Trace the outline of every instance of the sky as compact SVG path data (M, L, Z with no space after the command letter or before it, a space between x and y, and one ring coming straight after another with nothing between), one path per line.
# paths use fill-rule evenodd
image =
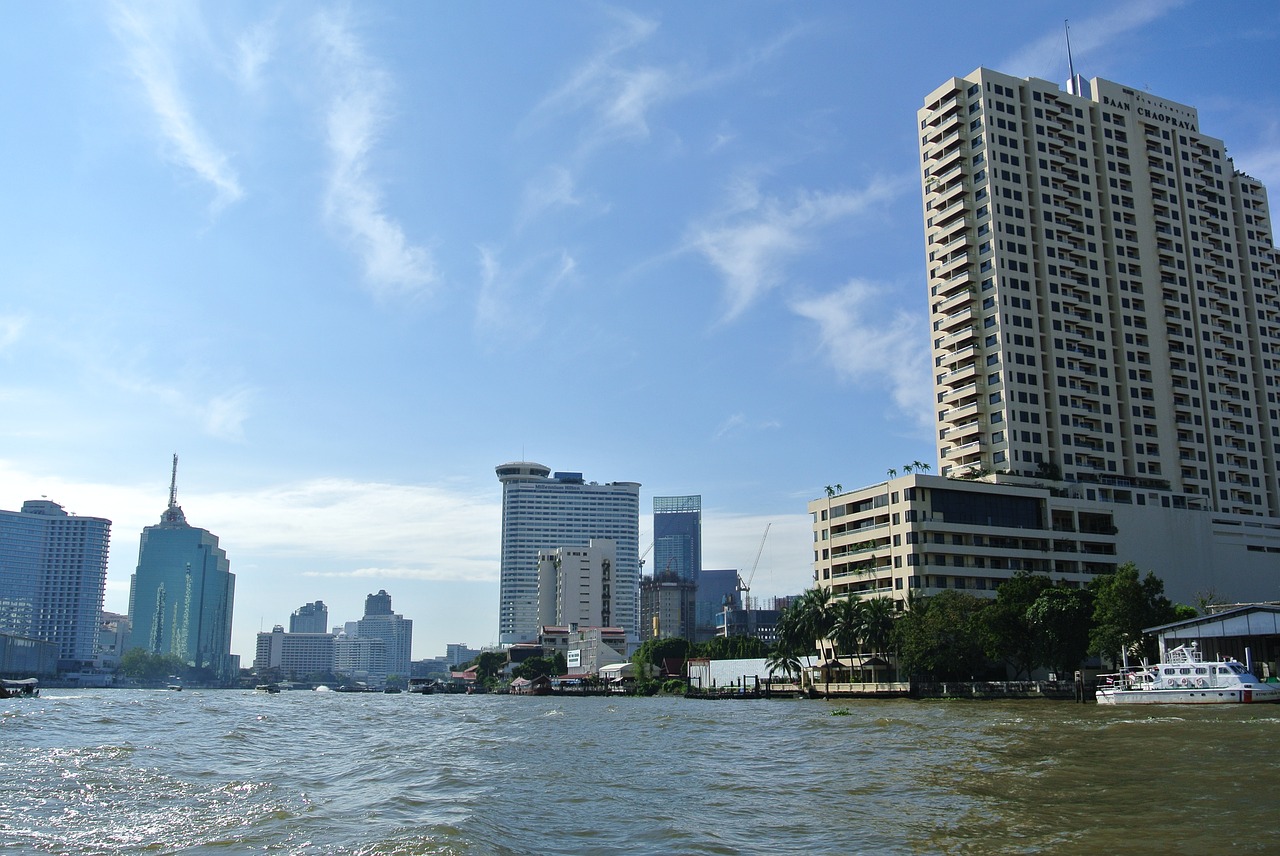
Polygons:
M701 494L705 568L741 568L755 597L795 594L812 583L812 528L805 506L829 485L862 486L918 460L935 466L916 112L932 89L979 66L1063 83L1069 75L1061 3L1041 2L879 4L842 2L566 3L257 2L7 4L0 44L0 509L45 496L75 513L113 520L105 609L125 613L141 528L158 522L167 502L172 454L179 454L178 499L190 523L218 534L237 579L232 651L250 665L256 633L282 623L304 602L324 600L334 624L361 617L365 595L383 588L414 626L413 657L443 656L445 644L496 642L501 492L494 467L526 459L597 481L641 482L641 544L650 542L652 496ZM1280 189L1280 5L1273 2L1082 2L1070 4L1074 68L1199 108L1202 132L1225 140L1237 167Z

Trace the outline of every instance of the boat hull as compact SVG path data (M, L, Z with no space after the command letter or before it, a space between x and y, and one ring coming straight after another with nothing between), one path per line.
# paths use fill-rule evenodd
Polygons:
M1167 689L1098 689L1096 693L1097 704L1228 704L1251 703L1280 703L1280 690L1270 688L1262 689L1228 687L1224 688Z

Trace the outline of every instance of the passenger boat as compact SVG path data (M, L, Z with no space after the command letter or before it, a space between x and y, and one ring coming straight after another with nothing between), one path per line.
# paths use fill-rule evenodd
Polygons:
M14 680L10 679L0 680L0 699L23 697L39 697L38 679L33 678Z
M1245 665L1233 659L1205 661L1194 643L1169 650L1160 664L1124 669L1119 673L1100 676L1095 698L1099 704L1151 704L1162 703L1185 704L1260 703L1280 702L1280 685L1265 684L1248 671Z

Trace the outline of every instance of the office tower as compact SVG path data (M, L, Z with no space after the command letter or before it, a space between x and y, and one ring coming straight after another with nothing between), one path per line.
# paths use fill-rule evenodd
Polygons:
M701 496L679 496L675 497L653 497L653 569L655 573L674 572L679 578L697 583L701 567Z
M28 500L18 512L0 511L0 631L55 644L62 667L92 666L95 650L104 593L111 521L101 518L70 515L59 504L45 500Z
M593 538L613 540L617 546L613 600L613 624L624 629L629 639L636 639L637 621L639 482L594 483L584 481L581 473L553 472L547 467L533 462L514 462L497 466L496 473L503 486L500 579L499 642L504 645L536 640L538 633L538 550L585 545Z
M384 643L385 672L382 676L395 675L407 680L410 674L413 622L392 611L390 595L384 589L375 594L369 594L366 599L365 614L357 623L356 640L378 639Z
M448 643L446 646L446 654L445 656L446 664L452 667L462 665L472 661L482 652L477 649L472 649L464 643Z
M1280 516L1277 464L1280 457L1280 299L1268 204L1262 183L1236 170L1223 142L1202 132L1196 108L1102 79L1074 80L1067 93L1051 83L979 69L964 78L954 78L927 96L919 118L941 475L998 472L1054 477L1083 485L1100 500L1257 515Z
M1102 79L1073 79L1066 93L1051 83L979 69L930 93L918 114L937 411L939 476L911 473L856 490L813 500L815 582L838 596L927 595L951 588L989 593L1019 570L1049 574L1059 585L1082 586L1128 560L1160 574L1171 598L1189 603L1202 593L1234 600L1272 600L1280 582L1277 462L1280 439L1280 288L1265 190L1259 182L1235 170L1222 141L1202 133L1195 108Z
M538 551L538 576L539 625L595 627L613 626L613 571L616 565L616 544L610 539L590 539L586 547L565 547Z
M305 604L290 615L289 633L328 633L328 607L320 600Z
M718 620L727 605L734 610L744 606L739 599L739 572L735 569L704 569L700 575L696 599L696 622L695 641L703 643L717 634L717 627L723 624L723 620Z
M177 458L175 454L168 505L157 525L145 527L141 536L138 564L131 581L129 616L133 631L129 647L143 649L153 654L173 654L191 666L210 670L218 681L231 682L238 678L238 658L231 657L230 646L235 581L225 551L219 547L217 535L189 525L176 499L176 476Z

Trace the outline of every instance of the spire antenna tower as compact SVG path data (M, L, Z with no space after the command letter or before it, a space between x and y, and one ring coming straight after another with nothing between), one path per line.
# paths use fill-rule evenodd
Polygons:
M171 483L169 495L169 509L176 507L176 473L178 462L178 456L175 452L173 456L172 466Z

